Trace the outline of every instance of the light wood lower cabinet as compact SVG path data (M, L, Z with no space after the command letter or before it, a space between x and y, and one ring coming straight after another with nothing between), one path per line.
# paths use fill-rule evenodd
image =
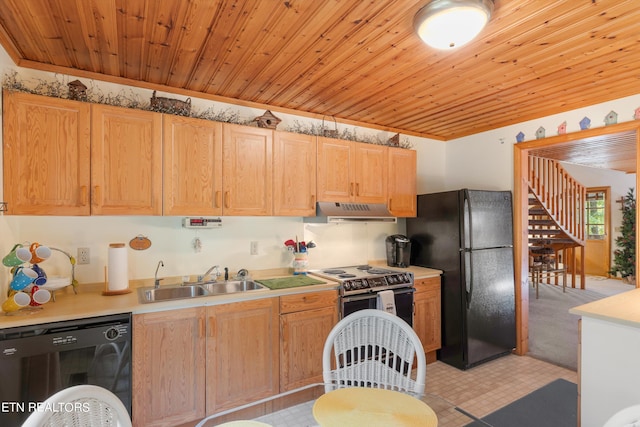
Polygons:
M414 329L421 341L430 361L435 361L435 351L441 348L441 282L440 277L433 277L422 279L415 279L415 285L416 291L414 295L414 303L415 307L414 318Z
M326 338L338 319L337 291L331 290L203 307L134 315L133 336L133 426L173 426L202 419L206 416L307 384L322 381L322 351Z
M134 426L174 426L186 421L200 419L205 416L205 344L205 308L202 307L134 315L132 356L133 360L132 393L132 417Z
M283 392L316 382L322 382L322 353L325 341L329 333L338 320L338 314L337 291L326 291L284 296L280 297L280 325L281 329L280 350L280 391Z
M266 298L257 300L207 307L206 413L210 414L264 398L278 393L278 377L279 361L278 298Z

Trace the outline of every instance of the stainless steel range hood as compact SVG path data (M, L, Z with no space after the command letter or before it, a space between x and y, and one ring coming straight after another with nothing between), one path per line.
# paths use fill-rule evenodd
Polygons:
M350 203L330 202L317 202L316 217L305 217L303 222L312 223L335 223L358 222L374 222L397 223L397 218L393 217L385 204Z

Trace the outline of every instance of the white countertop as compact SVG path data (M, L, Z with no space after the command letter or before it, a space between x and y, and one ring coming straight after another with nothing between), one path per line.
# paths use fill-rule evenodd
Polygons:
M635 289L579 306L572 308L568 311L572 314L603 320L633 327L640 328L640 289Z

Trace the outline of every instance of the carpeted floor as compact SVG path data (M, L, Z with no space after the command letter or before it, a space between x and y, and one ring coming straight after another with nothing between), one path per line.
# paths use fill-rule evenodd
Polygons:
M623 283L619 280L609 279L593 276L588 276L586 282L586 289L584 290L567 287L566 293L562 293L562 286L540 284L539 299L535 299L535 290L530 286L529 305L529 355L573 370L577 370L578 321L580 317L567 312L570 308L633 289L635 287Z
M544 426L563 427L571 427L577 424L577 384L562 379L558 379L538 389L508 405L466 426L467 427L540 427Z

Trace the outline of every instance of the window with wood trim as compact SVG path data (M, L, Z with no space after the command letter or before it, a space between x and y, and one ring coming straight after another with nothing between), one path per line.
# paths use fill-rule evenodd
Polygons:
M588 191L586 197L586 223L587 239L596 240L602 240L606 238L606 193L603 191Z

